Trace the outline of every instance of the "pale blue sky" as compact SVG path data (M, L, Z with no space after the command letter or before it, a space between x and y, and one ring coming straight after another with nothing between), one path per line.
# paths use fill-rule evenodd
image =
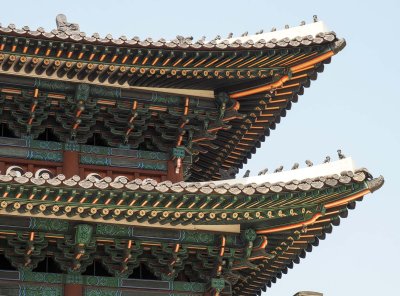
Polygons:
M226 35L230 32L240 34L246 31L255 32L262 28L268 30L272 27L283 28L285 24L296 26L303 20L311 23L314 13L340 36L346 38L348 45L332 62L292 108L244 169L250 169L254 175L264 167L275 168L281 164L288 168L292 163L310 159L315 163L321 162L327 153L334 156L338 147L347 155L351 155L358 165L367 167L375 176L382 174L386 179L386 185L373 195L367 196L333 232L298 265L269 289L266 295L275 296L290 296L300 290L313 290L323 292L329 296L358 295L368 296L399 294L398 282L400 275L399 197L398 192L400 141L398 115L400 107L398 90L400 64L398 51L400 47L399 27L400 0L364 1L216 1L99 1L2 1L1 5L0 20L3 25L14 23L18 26L29 25L32 29L41 26L47 29L55 28L55 14L65 13L70 21L79 23L82 30L89 34L97 31L103 36L110 32L116 37L121 35L160 38L171 38L177 35L207 36Z

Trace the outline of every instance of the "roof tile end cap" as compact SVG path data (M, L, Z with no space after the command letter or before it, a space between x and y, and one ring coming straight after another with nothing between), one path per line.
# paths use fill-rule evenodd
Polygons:
M375 192L375 191L380 189L384 184L384 178L381 174L380 176L371 180L367 181L367 185L371 193Z
M334 53L335 55L341 51L343 50L346 45L346 41L343 37L342 39L340 39L332 44L331 49Z

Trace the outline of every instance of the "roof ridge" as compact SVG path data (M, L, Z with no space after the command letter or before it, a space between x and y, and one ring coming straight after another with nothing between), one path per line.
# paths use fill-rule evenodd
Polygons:
M49 39L57 39L61 41L65 41L69 40L73 42L85 41L91 43L98 43L106 45L122 45L127 46L138 45L142 47L190 48L197 49L201 48L210 49L215 48L220 49L244 47L245 48L268 48L292 46L307 45L311 43L319 44L325 42L330 42L336 40L336 34L328 29L322 21L315 21L309 24L302 23L298 26L290 28L288 26L281 30L273 30L267 33L260 33L262 30L253 35L243 34L240 36L234 37L230 35L226 38L222 38L219 34L213 39L207 41L205 36L194 42L193 37L177 35L174 39L168 40L161 38L154 40L150 36L142 39L136 36L129 39L123 34L119 38L115 38L109 33L102 37L96 32L89 36L84 32L79 30L79 25L67 22L64 15L58 15L56 19L57 21L57 28L47 32L42 26L33 31L27 26L18 29L15 24L10 24L6 27L0 26L0 33L14 33L21 36L42 37ZM65 18L64 22L60 22L60 16Z

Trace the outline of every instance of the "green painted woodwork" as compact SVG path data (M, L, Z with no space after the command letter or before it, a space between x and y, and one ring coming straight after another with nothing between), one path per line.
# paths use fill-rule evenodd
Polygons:
M63 160L63 151L74 151L81 152L80 161L81 164L99 165L105 166L124 167L147 170L166 171L167 167L168 154L159 152L146 151L126 149L95 146L84 145L80 145L74 142L63 143L42 141L32 140L28 138L24 139L1 138L0 151L0 156L7 157L12 157L36 160L62 162Z
M82 276L82 283L86 285L92 286L105 287L121 287L121 283L122 279L118 277L109 277L91 276Z
M189 231L181 231L182 237L180 241L184 242L185 243L190 243L209 244L213 244L216 240L217 235L212 233L201 232Z
M137 238L143 240L152 240L152 238L158 240L166 240L179 243L201 245L214 245L215 243L220 241L220 235L212 232L191 231L183 230L176 231L170 230L161 230L153 229L151 233L143 229L130 226L121 225L104 223L98 223L96 226L96 235L103 237L116 237ZM238 247L243 245L238 235L226 234L226 244L229 246L233 246Z
M148 268L159 278L165 281L172 281L178 276L179 272L183 270L186 260L189 257L187 247L183 245L176 251L174 246L165 243L161 243L161 248L155 247L151 247L151 254L156 259L149 259Z
M83 279L82 275L77 272L72 271L68 271L70 272L64 276L63 281L64 283L69 284L83 284Z
M151 285L156 281L150 280L141 280L131 279L125 280L118 277L83 276L79 275L47 273L26 271L19 271L19 279L23 282L54 284L59 284L72 283L95 287L97 287L92 289L99 289L99 287L117 288L122 287L134 287L138 284L139 287L145 284ZM172 281L166 282L164 281L159 284L163 284L158 288L161 290L188 292L204 292L206 288L206 284L197 282L192 282Z
M48 91L57 92L75 92L76 88L75 84L63 81L35 78L34 87ZM85 94L97 97L106 97L112 99L117 99L121 97L121 88L111 88L94 85L90 85L89 90L85 89Z
M85 224L80 224L76 226L75 240L75 244L82 245L86 245L90 244L91 240L92 240L93 228L91 225Z
M206 103L204 98L189 97L189 114L182 116L184 96L143 91L136 89L106 88L90 84L81 123L76 132L71 130L77 107L76 93L80 91L76 84L65 81L43 81L38 77L35 82L27 76L18 78L23 84L15 83L24 89L38 88L46 101L46 91L66 94L65 105L62 99L51 99L53 110L60 102L60 108L56 112L57 124L52 122L53 113L47 118L49 111L36 113L46 115L41 119L44 124L25 127L27 113L12 120L20 123L21 134L35 137L42 126L46 126L56 131L63 141L73 139L82 144L95 132L100 133L108 145L115 147L129 147L133 149L143 148L149 150L169 152L176 144L177 137L183 134L182 144L195 155L199 155L200 162L191 169L185 169L185 178L202 181L220 178L218 171L219 165L234 149L239 156L234 166L240 166L246 157L247 152L236 149L239 142L244 142L242 135L253 125L265 128L255 132L259 135L252 140L246 140L248 147L258 147L285 109L301 90L304 82L290 90L290 94L283 96L287 102L274 111L269 124L255 124L263 107L259 101L265 98L251 98L241 106L241 115L230 108L234 103L225 92L217 93L216 98ZM287 73L287 66L278 67L227 69L202 68L196 69L182 66L170 67L143 63L139 66L126 65L122 67L115 67L126 49L110 47L117 51L113 62L107 61L110 57L110 48L100 46L105 53L104 64L97 61L85 61L89 49L78 44L71 44L74 54L66 58L64 42L51 44L51 55L44 57L42 51L33 56L50 61L51 69L55 60L64 64L57 71L58 76L70 78L76 75L78 80L89 83L86 79L89 65L95 67L106 67L107 71L97 71L102 78L92 84L99 84L106 80L113 85L118 79L119 85L127 83L134 85L152 86L153 81L165 76L168 80L160 79L166 86L187 88L195 87L192 83L201 82L208 89L225 89L220 85L226 83L227 88L233 84L251 82L251 88L258 79L260 83L269 83ZM194 49L170 50L164 48L161 52L167 52L176 59L176 53L186 60L195 53L199 57L205 55L207 59L215 55L215 61L222 59L242 59L245 64L251 59L276 57L278 62L282 59L294 58L299 55L316 54L326 52L331 46L327 44L320 44L316 46L274 49L265 48L261 51L245 50L240 55L234 50L210 52L204 51L198 52ZM152 59L160 53L150 49L141 49L136 52L137 57ZM19 40L14 52L9 52L17 61L20 57L21 44ZM103 100L114 100L100 109L95 106L87 106L86 103L95 104ZM140 103L138 108L129 114L127 106L134 100ZM55 45L62 47L63 57L54 57ZM179 130L176 126L178 118L189 122ZM78 61L76 57L76 48L81 48L83 54ZM67 59L72 67L60 73ZM158 115L149 119L144 115L151 113L144 110L150 110ZM4 36L10 42L14 42L16 37ZM10 51L9 44L5 43L4 52ZM128 117L132 115L136 116L132 123ZM81 72L77 70L78 65L83 67ZM185 87L185 79L190 83ZM163 106L162 110L153 106ZM98 48L93 49L97 56ZM314 71L310 70L308 74L313 75ZM205 155L210 149L212 154ZM48 43L48 39L40 42ZM97 122L93 122L93 118L97 118ZM5 122L11 121L4 117ZM134 54L130 51L129 56ZM110 70L108 65L114 69ZM44 71L42 77L46 76Z
M48 141L33 140L29 138L22 139L10 138L1 137L0 148L7 148L11 151L17 147L30 148L28 151L33 151L37 152L41 150L60 151L66 150L69 151L77 151L82 153L87 154L114 156L122 156L142 159L155 160L168 160L169 158L167 153L139 150L126 149L106 147L99 146L85 145L80 145L74 142L63 143ZM12 154L7 154L7 156L12 156Z
M18 43L13 36L3 36L3 40L7 40L3 53L13 55L18 62L21 53L25 57L32 57L49 60L50 64L48 71L43 71L41 64L35 65L36 71L45 77L57 71L60 76L67 80L75 76L80 80L93 80L97 77L100 82L108 81L114 83L133 85L148 84L148 77L165 79L169 78L182 80L183 78L193 83L194 79L214 85L215 80L228 79L232 80L236 83L244 79L265 79L276 73L286 72L286 67L280 65L272 66L265 65L261 68L247 67L232 67L228 68L217 66L222 60L229 61L234 65L238 64L240 58L248 61L275 56L275 58L293 58L302 53L323 52L329 49L329 45L323 45L291 48L269 49L265 48L261 51L244 49L240 50L231 49L206 51L208 50L184 49L177 50L171 49L129 48L118 46L85 45L56 40L49 41L26 38L18 38ZM32 45L40 41L40 48L48 46L53 49L48 56L41 49L38 53L28 52L23 52L22 48ZM78 59L76 54L66 57L67 48L76 53L84 53L88 52L99 53L93 60L87 61L87 54ZM143 62L128 66L136 57L152 59L157 56L159 62L155 64ZM187 63L183 61L194 58L198 61L202 59L210 61L214 59L218 63L212 63L208 68L206 62L195 67L196 63ZM163 56L182 61L178 66L173 63L167 65L162 64ZM68 62L73 67L54 66L53 60L63 63ZM45 88L51 89L56 86L40 82L35 85ZM86 68L88 64L98 71L90 73L90 69ZM111 60L110 52L114 52L118 58ZM18 45L17 48L12 49L7 45L12 43ZM53 54L59 50L64 53L61 57ZM70 90L61 83L55 87ZM103 72L97 68L99 66L109 70ZM97 60L101 56L108 56L103 60ZM81 72L75 68L78 63ZM125 62L121 62L124 56ZM118 96L118 93L111 95ZM20 66L15 68L19 70Z
M27 159L47 161L61 162L63 160L63 156L61 152L56 151L42 150L35 150L19 147L10 147L0 146L0 156L3 157L10 157Z
M33 87L49 91L56 92L73 92L75 89L75 85L67 82L55 80L50 80L35 78Z
M177 148L173 148L173 153L172 153L175 158L178 158L183 159L185 156L185 151L184 147L175 147Z
M90 156L89 156L84 155L80 156L80 163L83 164L97 165L106 166L111 166L111 159L102 157Z
M58 284L63 283L63 279L64 275L63 274L49 273L35 272L24 270L19 271L20 276L20 280L22 281L29 282L35 282L53 284Z
M0 184L1 209L5 214L10 211L25 211L26 204L33 204L32 214L41 212L53 218L47 220L67 220L71 217L91 213L94 221L81 224L70 219L70 225L64 233L55 229L38 232L37 239L45 232L52 239L51 246L44 247L68 276L63 281L73 283L80 283L85 280L81 275L94 260L100 260L114 278L118 278L124 283L129 281L128 277L139 263L145 265L150 272L163 281L174 281L181 273L193 281L210 283L212 278L222 278L232 284L240 283L248 272L258 273L263 262L272 262L278 258L299 239L301 232L306 233L307 228L301 228L265 235L269 244L264 248L258 248L265 239L263 235L256 235L255 230L301 223L310 219L317 213L326 213L323 204L343 199L363 190L368 185L364 182L344 184L335 186L289 192L272 192L262 194L255 192L251 195L241 194L236 196L204 192L200 194L173 192L156 193L143 188L135 191L114 189L107 190L61 187L42 185L33 186L29 184ZM95 219L125 218L140 221L156 221L170 223L176 221L176 213L180 213L180 224L186 221L188 212L204 214L200 223L227 223L218 217L221 213L238 214L238 219L232 222L240 223L243 231L238 235L197 231L149 228L126 225L119 225L96 223ZM46 223L29 220L30 223L19 221L19 229L25 229L20 239L12 237L12 228L5 227L4 232L9 242L5 253L13 256L7 256L14 266L21 266L24 262L27 245L22 243L33 228L47 229ZM60 207L60 216L56 218L46 209L56 204ZM321 229L321 233L329 230L329 225L340 218L331 216ZM124 204L116 204L121 198L130 202L135 199L137 204L148 204L128 207ZM32 255L29 268L34 267L34 260L44 258L38 246L38 253ZM87 228L86 224L92 226L93 230L85 231L91 235L80 235L80 228ZM222 242L225 237L225 249L221 255ZM172 204L171 208L163 208L166 203ZM28 218L20 215L16 221ZM156 201L163 202L158 206L154 206ZM99 198L94 206L92 202L95 198ZM132 240L132 247L128 248L129 240ZM42 200L42 195L46 195L46 201ZM18 199L13 197L22 192ZM83 197L87 199L83 202L79 202ZM192 204L191 210L185 207ZM53 199L60 196L56 203ZM195 224L194 218L189 223ZM179 208L173 207L181 203Z
M90 85L88 84L81 83L76 85L75 95L75 99L78 103L81 102L83 103L84 102L88 100L90 92Z
M24 285L20 285L19 288L19 296L63 296L63 289L62 287L48 286L40 286Z
M63 81L35 78L33 87L48 91L57 92L75 92L76 88L75 84ZM95 85L91 85L89 90L85 90L86 94L98 97L105 97L109 98L116 99L121 97L121 90L118 88L109 88Z
M121 296L122 294L122 290L116 289L108 289L90 288L85 288L84 292L84 296Z
M134 227L105 223L98 223L96 226L96 235L110 237L118 237L123 236L128 238L133 236Z
M58 152L41 151L29 150L26 159L38 160L47 161L61 162L63 161L63 157L62 153Z
M80 281L80 274L85 271L87 267L93 263L93 257L96 250L96 243L92 235L92 227L85 224L81 224L76 227L75 235L65 235L63 240L57 240L57 247L58 251L54 253L54 259L59 265L61 269L69 274L68 280L73 283Z
M22 270L19 272L21 281L29 282L33 282L53 284L71 283L100 287L121 287L121 278L115 277L110 277L88 276L84 276L77 274L60 274L52 273L34 272L26 270Z
M177 139L182 135L182 145L187 147L191 154L198 154L206 149L199 142L208 142L209 147L215 147L211 142L216 139L215 131L221 128L229 129L228 121L242 116L232 108L234 101L230 99L222 104L224 111L211 101L207 101L194 97L189 98L189 111L183 118L185 123L181 128L182 111L187 97L182 96L159 94L155 92L139 92L134 95L118 99L114 104L109 104L105 107L100 108L104 101L115 99L110 97L97 97L102 91L95 91L98 87L87 84L73 84L68 87L57 82L53 88L50 81L37 80L32 85L40 89L40 98L43 102L35 103L37 110L32 124L28 124L30 120L30 110L37 99L32 97L32 91L23 90L21 95L13 94L13 100L3 101L12 110L20 109L20 112L11 112L11 118L3 118L20 137L36 138L48 128L53 131L60 140L65 143L64 150L79 151L77 144L85 144L95 133L100 134L106 145L113 147L124 147L132 149L142 149L154 151L170 152L176 145ZM88 156L82 156L82 162L86 164L113 165L111 159ZM60 154L51 153L42 155L32 155L31 159L62 161ZM66 98L62 100L54 99L54 94L47 93L57 88ZM140 168L152 170L160 170L155 164L138 164ZM136 102L143 96L142 102L133 109L132 96ZM156 120L152 115L155 111L158 115ZM190 162L186 161L185 166L190 168ZM16 107L14 101L20 104ZM214 131L209 133L208 128ZM165 164L162 169L165 170Z
M212 278L210 284L210 286L220 292L224 289L225 285L225 282L223 278Z
M110 147L106 147L87 145L81 145L80 148L81 146L80 152L90 154L95 154L108 155L112 155L112 148Z
M65 220L59 219L49 219L33 217L30 217L30 219L29 228L33 230L37 230L49 232L55 231L60 232L67 232L69 228L69 222Z
M99 165L103 166L124 167L136 169L152 170L161 171L167 171L167 164L165 163L145 161L135 160L130 160L130 158L128 163L126 158L113 158L94 156L85 155L81 155L80 159L80 163L82 164Z
M205 284L201 283L191 282L171 282L172 290L174 291L178 291L197 292L204 292L205 290Z
M249 242L253 242L256 238L257 236L256 231L250 228L247 229L242 232L242 234L243 238L247 241Z
M322 199L334 201L363 190L368 186L364 183L353 183L332 188L315 189L305 192L300 191L291 193L272 193L265 195L256 193L251 196L231 196L219 195L211 196L204 193L195 195L177 192L151 193L137 190L133 191L127 189L121 190L117 189L101 190L96 188L66 187L55 190L51 185L43 185L37 186L17 184L7 185L0 183L0 191L8 196L1 204L2 208L12 212L17 210L23 213L30 211L34 214L40 212L53 218L55 214L65 219L75 216L88 217L106 220L113 218L129 222L135 220L140 222L147 221L151 223L158 222L162 224L170 223L175 224L215 224L219 225L240 223L254 229L266 229L277 226L286 225L310 219L315 213L323 213L324 209L318 201ZM196 241L207 240L207 236L194 236L183 233L185 239ZM167 203L177 205L182 202L186 205L194 204L190 210L183 205L178 209L163 206ZM132 233L130 228L124 228L117 231ZM40 220L32 220L32 228L36 223L41 223ZM222 219L219 215L224 215L232 219ZM136 199L136 204L132 206L128 205ZM45 194L47 198L45 202L41 199ZM56 211L52 210L54 205L58 207ZM241 208L236 208L237 204L242 204ZM278 205L285 201L285 206ZM214 206L217 201L220 206ZM13 198L18 194L20 198ZM145 202L146 206L139 206ZM97 204L92 204L95 199ZM78 202L84 198L84 202ZM221 199L226 201L221 203ZM302 204L302 200L307 201ZM153 206L157 202L157 206Z
M148 151L136 150L137 152L137 157L140 158L156 160L168 160L168 155L165 153ZM114 148L113 151L115 150Z
M26 146L35 149L54 150L62 150L64 145L63 143L48 141L43 141L27 139L26 142ZM4 138L2 139L8 140L10 140L6 138Z
M95 96L93 97L108 98L118 99L122 97L120 88L113 88L97 86L91 86L90 95Z
M139 256L143 254L143 249L139 241L134 241L129 248L129 242L126 240L115 239L113 245L105 245L105 251L108 256L102 256L102 263L107 269L109 273L116 277L126 278L132 273L134 268L138 267L140 262L138 259Z
M38 263L44 260L46 254L45 249L48 245L48 241L44 238L44 233L37 233L31 238L29 233L26 233L18 231L15 236L7 236L7 243L10 248L5 249L5 257L10 261L13 266L19 270L31 270L37 267Z
M64 144L63 150L68 151L74 151L79 152L80 150L80 145L74 141L69 141L65 143Z
M7 121L9 128L13 130L17 137L35 138L45 130L45 126L44 121L48 119L49 109L51 105L51 101L47 97L47 95L39 93L36 97L32 96L28 90L21 90L21 94L18 96L14 96L13 100L10 102L10 117ZM5 104L9 104L6 101Z

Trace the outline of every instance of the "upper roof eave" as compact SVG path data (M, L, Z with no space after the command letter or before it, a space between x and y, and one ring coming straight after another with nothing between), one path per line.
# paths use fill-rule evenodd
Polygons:
M125 35L115 39L110 33L103 38L97 33L87 37L86 33L78 31L61 31L55 28L49 32L40 27L36 30L32 30L27 26L18 29L13 23L6 27L0 26L0 34L5 34L17 37L36 38L58 41L64 41L106 46L127 47L155 49L175 49L182 50L186 49L193 50L230 50L269 49L316 45L323 43L331 42L336 40L336 36L335 32L329 31L326 25L322 21L309 24L266 33L246 36L220 39L215 39L207 41L202 39L194 42L189 38L179 36L175 39L167 41L163 38L156 40L148 38L142 40L138 37L134 37L129 40Z
M344 184L366 182L372 191L379 189L383 184L383 178L379 178L373 179L370 173L365 168L355 169L352 159L348 158L330 163L323 164L293 171L280 172L262 176L238 179L208 182L185 182L173 183L169 181L160 182L150 179L143 180L137 179L129 181L126 177L119 177L113 180L109 177L100 180L90 176L83 180L78 176L74 176L68 179L63 175L59 175L52 178L49 176L38 177L29 171L23 175L11 171L3 175L0 175L0 182L4 183L31 184L39 186L64 187L88 189L90 188L103 190L110 189L137 191L143 191L163 193L171 192L172 193L191 194L195 193L202 194L211 194L222 195L226 194L245 195L273 193L284 191L305 191Z

